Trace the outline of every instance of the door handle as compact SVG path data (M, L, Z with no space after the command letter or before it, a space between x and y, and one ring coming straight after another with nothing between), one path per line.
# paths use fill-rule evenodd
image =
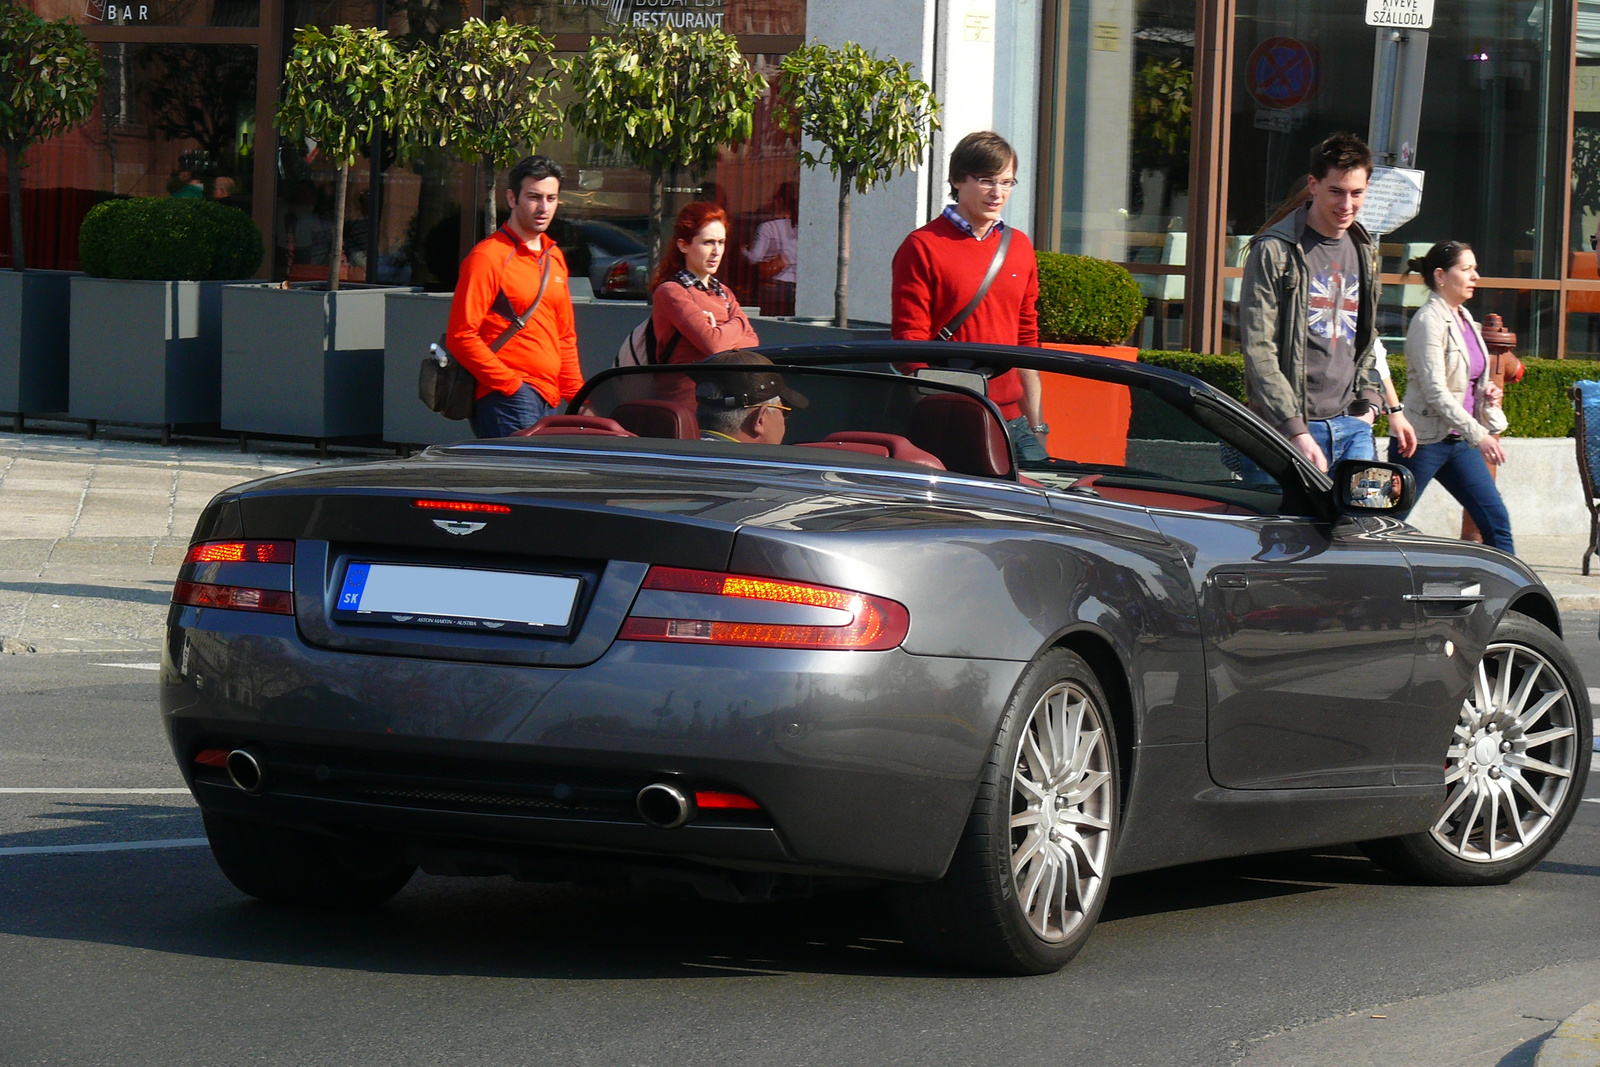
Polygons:
M1248 584L1247 574L1235 572L1222 572L1215 574L1214 579L1217 587L1224 589L1245 589Z

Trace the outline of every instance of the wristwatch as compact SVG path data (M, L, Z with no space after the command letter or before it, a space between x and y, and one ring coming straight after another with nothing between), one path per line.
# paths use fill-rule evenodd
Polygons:
M1029 431L1037 435L1047 435L1050 431L1050 426L1046 423L1041 423L1037 425L1029 425Z
M1398 403L1393 405L1384 405L1384 411L1388 414L1404 413L1404 407L1403 403Z

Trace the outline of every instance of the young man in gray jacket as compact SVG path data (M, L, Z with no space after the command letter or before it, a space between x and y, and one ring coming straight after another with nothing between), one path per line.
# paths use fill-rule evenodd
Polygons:
M1306 201L1255 236L1249 248L1239 305L1240 336L1249 406L1324 472L1342 459L1376 459L1372 430L1377 413L1386 406L1376 378L1374 342L1378 284L1377 244L1356 220L1373 170L1372 153L1359 138L1340 132L1312 149Z

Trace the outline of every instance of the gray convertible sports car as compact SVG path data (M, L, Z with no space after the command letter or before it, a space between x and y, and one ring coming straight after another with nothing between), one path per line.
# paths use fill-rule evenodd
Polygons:
M1474 544L1425 537L1399 521L1415 491L1402 467L1357 461L1320 474L1233 399L1181 374L1084 355L958 345L878 343L768 352L774 363L630 368L596 376L568 409L523 437L432 448L410 459L276 476L221 493L204 512L175 589L162 672L163 720L223 871L244 892L276 902L369 906L396 894L414 871L586 882L684 880L706 895L750 901L878 882L887 886L909 938L940 960L1015 973L1058 969L1085 943L1114 875L1245 853L1355 842L1392 869L1435 884L1502 883L1529 869L1555 844L1579 804L1591 753L1591 708L1550 594L1518 560ZM1014 366L1042 371L1051 459L1020 464L993 393ZM1084 439L1065 431L1092 415L1100 430Z

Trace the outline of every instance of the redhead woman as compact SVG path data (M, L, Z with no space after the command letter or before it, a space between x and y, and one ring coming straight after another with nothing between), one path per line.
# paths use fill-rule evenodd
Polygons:
M758 345L756 333L732 292L714 276L726 252L728 219L723 209L715 203L699 201L686 205L677 217L671 239L652 280L652 318L659 360L672 364L699 362L721 352Z
M1509 553L1514 551L1509 515L1487 466L1506 462L1505 452L1491 434L1504 428L1500 389L1489 379L1487 349L1477 324L1464 305L1474 294L1479 275L1472 247L1460 241L1439 242L1424 256L1410 261L1432 293L1410 322L1405 347L1408 369L1407 410L1419 441L1414 455L1397 459L1414 473L1418 495L1435 478L1460 502L1482 532L1485 543Z

